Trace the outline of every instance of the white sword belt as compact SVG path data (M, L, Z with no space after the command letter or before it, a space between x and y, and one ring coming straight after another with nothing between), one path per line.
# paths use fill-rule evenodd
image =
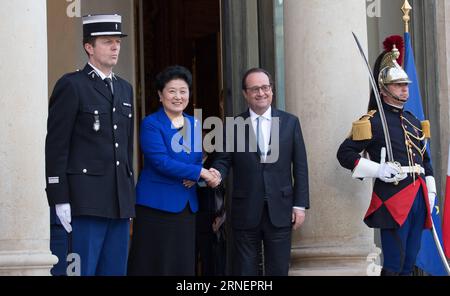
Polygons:
M414 165L416 166L401 166L401 171L402 173L406 173L425 174L425 171L423 167L419 165Z

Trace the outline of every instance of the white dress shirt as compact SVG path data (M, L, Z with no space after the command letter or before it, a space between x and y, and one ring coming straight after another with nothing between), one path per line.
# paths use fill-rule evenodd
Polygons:
M263 144L264 149L260 149L266 152L268 152L270 139L272 120L271 107L269 107L267 111L264 114L260 115L256 114L252 109L249 109L253 129L257 139L258 136L257 131L257 125L258 117L261 117L260 122L260 127L264 140ZM262 158L265 159L267 155L263 155Z

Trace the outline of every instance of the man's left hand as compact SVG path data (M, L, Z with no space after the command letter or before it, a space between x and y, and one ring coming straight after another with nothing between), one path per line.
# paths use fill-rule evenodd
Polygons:
M292 214L292 216L293 230L297 230L303 223L305 220L305 211L300 209L295 209L294 207Z

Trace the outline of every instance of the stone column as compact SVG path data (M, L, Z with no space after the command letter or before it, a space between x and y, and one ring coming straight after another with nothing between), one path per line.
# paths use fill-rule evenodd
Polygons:
M57 258L50 253L49 246L49 211L44 190L45 182L44 145L46 131L47 99L47 49L46 0L23 0L19 2L14 0L5 0L0 2L0 17L3 21L0 30L2 38L0 61L0 85L2 90L0 94L0 152L0 275L49 275L50 268L57 262Z
M366 275L368 267L373 267L368 260L374 258L374 232L361 221L369 204L371 192L371 183L352 179L349 171L341 168L336 158L336 152L341 142L348 136L352 122L365 113L369 99L369 88L368 75L353 38L352 31L356 33L364 47L367 48L366 1L356 0L339 1L329 0L314 1L308 0L285 0L285 24L286 94L286 109L300 117L308 155L311 209L307 211L306 222L293 236L291 275Z

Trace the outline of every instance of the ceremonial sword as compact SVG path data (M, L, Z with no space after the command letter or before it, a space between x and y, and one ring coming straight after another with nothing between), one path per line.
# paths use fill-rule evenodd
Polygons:
M378 107L378 111L380 114L381 121L385 139L387 152L387 157L389 162L394 162L394 160L391 141L387 123L379 92L377 86L376 81L373 75L371 68L360 43L356 35L352 32L354 38L356 42L359 49L361 55L364 60L368 70L369 74L370 81L376 100L377 105Z
M353 31L352 33L354 38L356 42L361 55L364 60L368 70L369 74L370 82L373 90L380 115L383 130L386 144L388 161L393 163L394 161L391 142L387 123L381 99L378 90L375 79L372 72L371 68L365 55L361 45L357 37ZM443 264L445 268L448 275L450 276L450 268L444 253L437 234L433 219L431 217L432 225L432 229L431 229L434 241ZM430 209L430 215L431 215L432 209Z
M446 271L448 276L450 276L450 268L448 263L444 252L439 240L439 238L437 234L433 219L431 216L432 225L432 229L431 229L433 237L434 240L439 254ZM429 210L432 211L432 209Z

